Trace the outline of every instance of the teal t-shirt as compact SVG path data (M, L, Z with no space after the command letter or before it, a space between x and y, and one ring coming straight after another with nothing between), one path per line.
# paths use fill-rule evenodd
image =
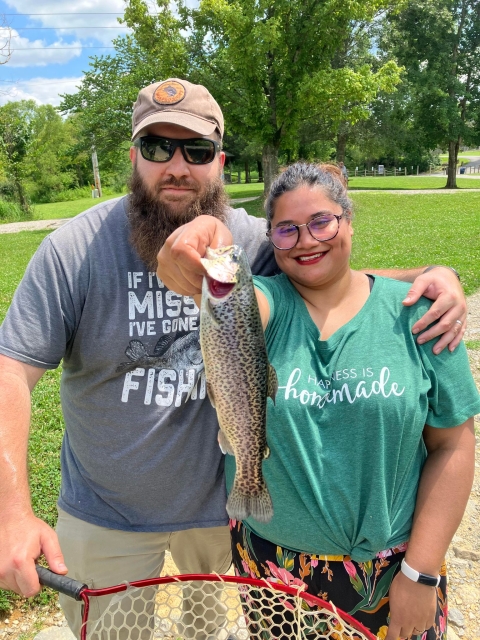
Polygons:
M263 463L263 472L273 500L274 516L266 525L249 518L245 523L256 534L284 547L313 554L350 555L355 561L366 561L379 552L409 539L419 479L426 456L422 433L425 424L439 428L458 426L480 411L480 398L471 374L465 347L462 343L453 354L446 350L436 357L432 352L432 342L419 346L411 332L412 325L429 309L431 302L423 297L414 307L403 307L402 302L410 285L377 276L368 300L357 315L324 342L301 297L285 275L270 278L255 277L255 286L265 294L270 306L270 318L265 334L269 358L277 372L279 384L275 405L268 399L267 439L271 454ZM231 487L235 469L234 457L226 455L227 486Z

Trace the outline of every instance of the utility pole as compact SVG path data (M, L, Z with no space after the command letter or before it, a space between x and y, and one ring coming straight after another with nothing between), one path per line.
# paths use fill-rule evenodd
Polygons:
M92 146L92 163L93 167L94 179L95 188L98 192L98 197L102 197L101 183L97 155L95 147L96 146Z

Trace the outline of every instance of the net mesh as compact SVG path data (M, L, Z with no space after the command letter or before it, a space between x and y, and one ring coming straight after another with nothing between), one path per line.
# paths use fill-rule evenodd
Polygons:
M296 595L285 594L266 582L262 586L228 583L217 581L198 581L174 582L146 587L129 587L124 591L113 596L95 598L104 610L95 622L87 622L87 640L151 640L155 639L180 640L194 638L198 640L253 640L296 639L369 640L369 638L345 623L337 612L309 604L299 591Z

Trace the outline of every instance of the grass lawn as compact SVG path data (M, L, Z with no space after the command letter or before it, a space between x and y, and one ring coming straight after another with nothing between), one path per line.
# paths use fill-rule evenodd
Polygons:
M36 220L47 220L54 219L69 218L74 216L101 202L120 196L125 194L119 194L115 196L110 195L95 199L91 198L87 198L73 201L39 204L34 205L34 209L33 218Z
M389 189L413 190L426 189L444 189L446 182L446 177L422 177L401 176L393 177L389 176L383 177L360 177L351 177L349 180L349 189L357 190L372 189L378 190ZM478 175L479 181L473 179L457 177L457 186L461 189L465 189L480 188L480 174L474 174Z

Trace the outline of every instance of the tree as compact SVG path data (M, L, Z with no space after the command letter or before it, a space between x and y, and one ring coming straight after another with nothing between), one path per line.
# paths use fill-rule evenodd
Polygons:
M2 38L3 42L0 46L0 65L5 64L10 60L11 54L11 30L4 15L0 15L0 28L2 32Z
M163 78L177 75L183 77L188 75L188 59L184 44L184 37L180 34L181 22L174 17L167 2L160 2L159 17L155 19L155 34L146 47L141 44L144 31L140 28L134 36L120 37L114 40L115 55L94 57L83 78L78 92L74 94L65 94L59 108L64 113L76 114L78 118L79 133L83 141L83 151L89 151L93 143L98 151L100 167L108 169L116 168L124 162L119 156L119 150L126 146L131 134L132 106L136 99L139 89ZM146 23L145 29L149 28L151 20L144 5L132 2L125 12L125 19L130 20L132 15Z
M26 169L25 162L32 133L32 120L35 108L34 101L9 102L0 108L0 142L5 175L11 185L14 199L20 206L24 213L29 214L30 208L24 184L26 176Z
M480 54L480 2L476 0L410 0L406 8L399 12L390 14L383 45L384 49L395 54L399 62L405 66L408 80L415 95L415 120L431 149L436 147L449 148L447 188L456 188L456 171L459 147L463 144L478 144L480 137L479 121L480 117L480 66L478 62Z

